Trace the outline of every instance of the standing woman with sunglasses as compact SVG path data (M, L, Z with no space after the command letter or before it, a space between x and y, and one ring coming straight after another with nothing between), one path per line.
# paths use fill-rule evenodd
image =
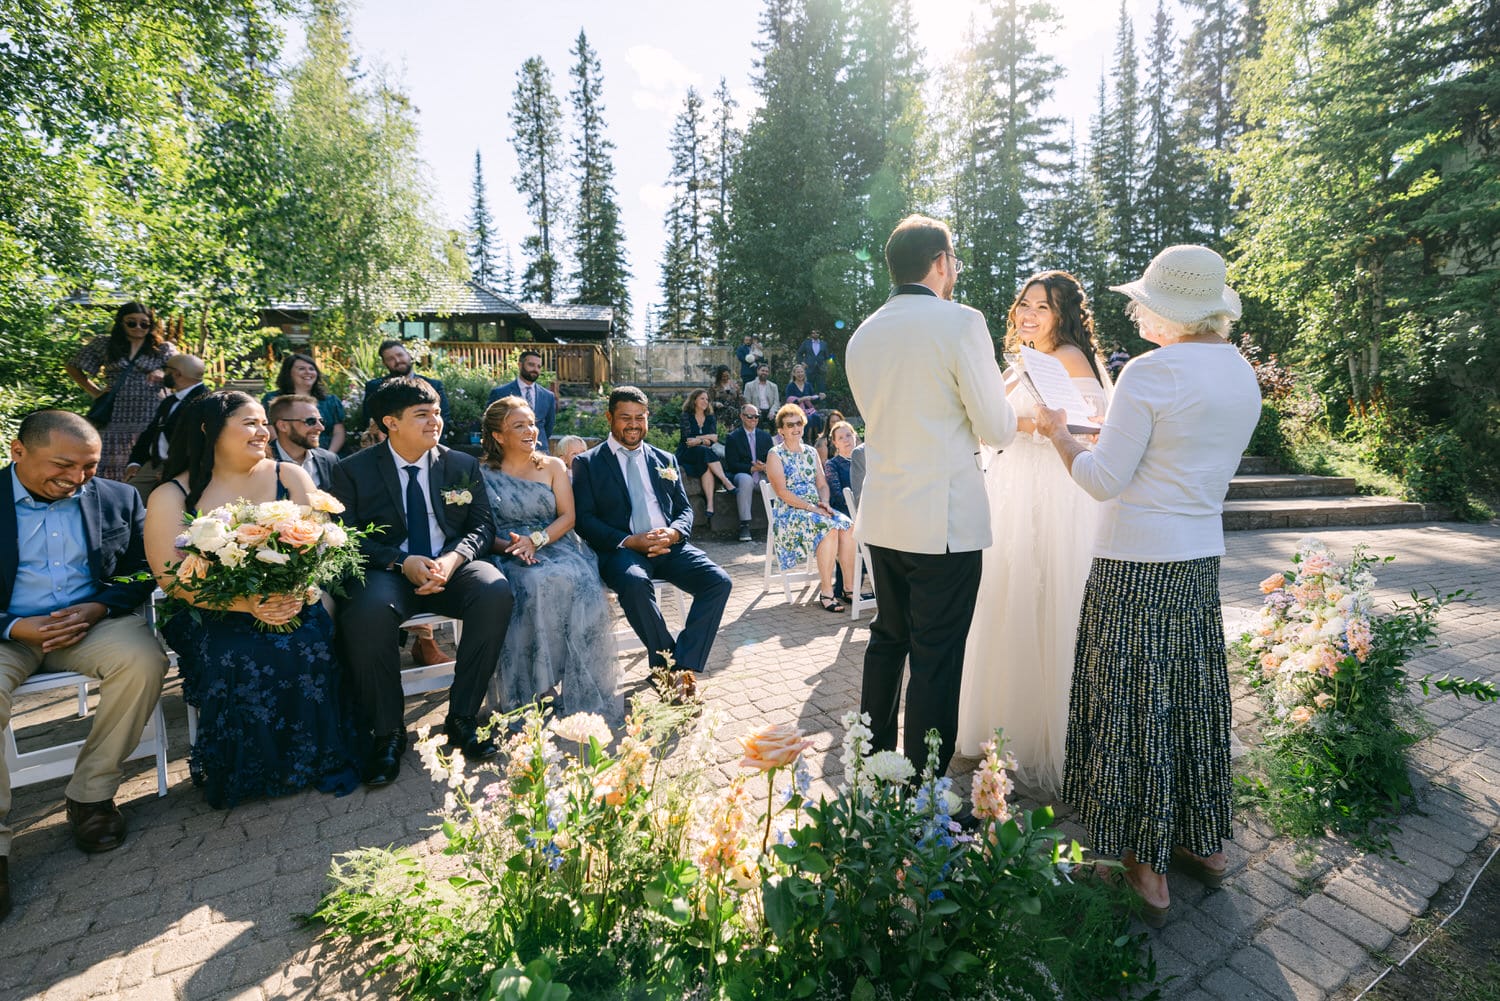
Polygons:
M96 475L122 481L132 445L151 420L168 391L163 384L165 362L177 351L172 344L165 342L153 310L139 302L130 302L118 307L111 333L86 343L64 369L76 384L96 400L112 391L113 403L107 423L101 427L102 455Z
M268 407L275 397L285 395L307 395L316 399L318 411L323 423L320 432L318 446L337 454L341 452L346 440L346 412L342 401L325 387L321 369L310 355L294 352L284 357L273 389L262 396L262 407Z

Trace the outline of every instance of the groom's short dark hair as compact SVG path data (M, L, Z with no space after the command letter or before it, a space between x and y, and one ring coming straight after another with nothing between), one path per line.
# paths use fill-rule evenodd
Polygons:
M637 403L643 406L649 406L649 401L643 391L635 386L617 386L608 396L607 412L613 415L618 403L625 402Z
M885 247L885 258L891 279L894 284L907 284L918 283L927 275L935 259L952 248L951 232L945 223L923 215L913 214L900 221L891 234Z

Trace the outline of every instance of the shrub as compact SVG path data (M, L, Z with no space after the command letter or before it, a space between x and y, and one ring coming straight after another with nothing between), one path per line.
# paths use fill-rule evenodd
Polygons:
M1420 436L1407 449L1404 459L1404 482L1408 498L1421 502L1441 504L1451 509L1457 518L1472 518L1478 513L1469 496L1470 469L1468 445L1452 432L1444 430Z

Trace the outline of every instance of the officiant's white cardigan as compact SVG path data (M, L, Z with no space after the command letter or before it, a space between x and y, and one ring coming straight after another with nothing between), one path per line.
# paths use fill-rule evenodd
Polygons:
M847 375L859 412L866 421L867 472L855 524L855 535L866 544L915 553L967 552L987 548L992 542L989 505L979 457L980 441L1002 449L1015 437L1016 417L1006 398L1003 381L983 314L969 307L926 295L899 295L891 299L858 327L846 350Z

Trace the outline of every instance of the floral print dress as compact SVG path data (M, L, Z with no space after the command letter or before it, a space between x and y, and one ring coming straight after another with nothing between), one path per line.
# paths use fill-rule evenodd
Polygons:
M92 378L103 369L102 386L115 392L110 422L101 432L102 456L96 475L115 480L123 479L130 452L137 439L154 417L157 407L170 391L157 382L150 381L150 373L162 370L165 362L178 351L172 343L165 343L154 353L143 346L134 357L108 361L109 336L104 336L89 342L74 357L72 364Z
M848 516L835 512L832 516L816 511L795 509L784 503L774 502L772 506L772 520L776 542L775 553L779 568L785 571L806 562L829 531L848 529L853 525ZM802 500L815 505L820 503L816 485L817 452L805 444L796 452L789 451L784 445L778 444L771 451L781 459L788 491Z

